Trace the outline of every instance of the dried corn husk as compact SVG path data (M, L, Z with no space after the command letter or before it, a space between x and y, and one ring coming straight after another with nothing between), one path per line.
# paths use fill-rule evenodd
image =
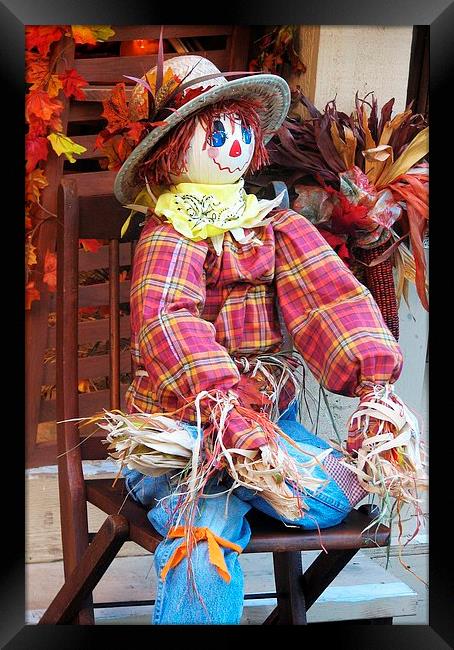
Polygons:
M306 463L295 463L280 447L274 451L269 447L263 447L255 458L239 455L235 457L234 464L239 480L246 486L257 491L280 515L289 520L296 520L301 518L304 511L310 508L301 496L309 490L315 492L328 482L313 476L312 471L316 464L321 462L327 453L331 453L331 449L326 450ZM293 490L289 485L290 480Z
M385 520L391 513L390 499L395 498L398 514L405 503L412 508L417 522L417 528L422 515L420 493L428 487L427 464L427 457L421 437L419 424L417 418L394 392L392 384L372 386L370 391L363 396L358 409L351 417L349 423L349 435L356 439L358 435L362 435L362 443L356 455L345 453L345 460L341 462L348 467L356 474L361 485L369 493L376 494L381 502L382 510L380 520Z
M173 419L161 415L145 414L138 413L129 415L125 415L118 411L110 412L106 411L102 420L98 422L98 426L107 431L106 441L109 445L110 457L131 469L135 469L146 475L157 476L175 469L185 468L190 462L194 445L194 440L185 428Z

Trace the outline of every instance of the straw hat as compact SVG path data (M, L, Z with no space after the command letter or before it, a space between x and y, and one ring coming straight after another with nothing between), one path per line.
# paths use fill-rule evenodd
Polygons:
M180 92L177 109L165 115L165 124L157 126L140 141L123 164L116 177L114 187L115 196L123 204L132 202L144 185L138 174L139 165L144 162L153 147L173 128L189 116L208 105L226 99L261 99L262 107L258 112L264 134L265 143L269 140L285 119L290 105L290 90L286 81L280 76L269 74L256 74L228 81L212 62L203 57L191 55L174 57L165 61L163 70L164 76L170 72L184 82L183 96ZM148 92L140 82L136 84L130 102L130 109L137 119L148 115ZM156 75L156 66L141 79L149 79ZM165 106L172 109L172 102ZM206 75L217 75L207 79Z

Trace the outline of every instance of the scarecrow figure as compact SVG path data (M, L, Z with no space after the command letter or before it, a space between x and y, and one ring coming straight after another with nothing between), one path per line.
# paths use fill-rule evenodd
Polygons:
M246 513L253 507L287 524L311 530L338 525L368 492L378 492L376 478L363 454L377 448L377 433L391 443L406 426L409 433L398 449L418 444L415 421L391 388L401 372L402 354L373 299L308 220L291 209L279 209L282 195L268 201L245 192L243 175L259 169L269 161L265 145L286 117L290 101L289 87L281 77L262 73L228 81L210 61L193 55L167 60L162 71L153 70L137 83L129 107L138 122L151 124L116 176L115 193L120 203L143 215L143 228L135 250L131 288L131 345L135 374L127 395L128 414L121 420L110 413L108 440L116 447L131 495L149 508L149 521L164 538L154 553L158 580L154 624L239 624L243 605L243 577L238 557L251 538ZM305 429L297 417L302 359L325 389L343 395L360 398L360 406L354 415L346 448L336 448ZM293 343L294 353L283 353L277 304ZM393 461L386 450L373 456L382 460L375 467L389 469Z

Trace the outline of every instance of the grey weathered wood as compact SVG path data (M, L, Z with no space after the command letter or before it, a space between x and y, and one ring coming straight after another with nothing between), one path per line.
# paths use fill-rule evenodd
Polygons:
M402 616L412 624L418 602L422 600L424 593L418 594L415 587L410 587L405 584L403 575L398 578L359 551L355 557L344 569L307 613L308 623L316 622L377 617ZM94 602L107 602L132 599L153 599L156 593L156 578L151 555L140 557L117 557L107 571L105 575L94 591ZM31 622L38 618L38 612L44 609L62 583L63 577L60 561L27 565L27 595L26 599L27 619ZM245 578L245 587L248 592L266 592L274 590L272 556L268 554L239 556ZM152 607L132 607L96 611L97 623L125 623L148 624ZM243 624L259 624L275 606L273 602L248 601L242 620ZM304 555L304 563L307 567L318 553L308 551Z

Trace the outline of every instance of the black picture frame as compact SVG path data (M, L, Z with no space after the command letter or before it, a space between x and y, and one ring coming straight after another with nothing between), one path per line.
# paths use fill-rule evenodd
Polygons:
M186 641L194 633L202 643L218 643L224 638L217 631L208 632L175 626L170 630L143 627L125 631L123 626L78 627L74 626L24 626L24 613L24 444L20 417L23 395L23 305L23 233L20 215L23 209L24 173L23 139L24 133L24 25L31 24L166 24L180 23L279 24L430 25L431 165L431 211L435 216L431 231L431 335L430 415L431 435L430 483L429 626L346 626L334 629L322 624L295 631L292 643L325 645L333 631L335 646L362 649L405 648L431 650L453 647L453 590L449 580L451 547L450 520L452 497L449 483L451 455L446 450L451 434L449 380L442 375L443 368L449 372L450 329L448 312L442 311L438 297L447 298L442 286L449 288L442 266L443 259L449 259L450 203L449 162L443 163L442 151L452 149L449 137L450 106L447 94L453 75L454 23L454 3L450 0L384 0L377 2L358 0L303 2L272 2L268 0L245 0L216 5L193 3L184 10L176 3L154 3L135 0L68 0L58 3L52 0L4 0L0 6L0 61L6 82L1 97L8 112L3 113L2 152L5 164L3 195L4 203L2 251L14 248L15 269L4 261L4 285L10 289L3 304L3 319L7 326L3 341L4 367L8 373L2 412L3 462L2 536L4 543L1 561L2 577L0 585L0 640L2 647L18 649L97 647L112 638L115 648L136 645L143 633L146 643L173 643L182 632ZM229 626L225 638L238 634L242 643L258 642L257 632L249 627L233 628ZM267 637L282 636L282 630L268 628ZM444 362L435 370L436 358ZM11 348L13 356L5 354Z

